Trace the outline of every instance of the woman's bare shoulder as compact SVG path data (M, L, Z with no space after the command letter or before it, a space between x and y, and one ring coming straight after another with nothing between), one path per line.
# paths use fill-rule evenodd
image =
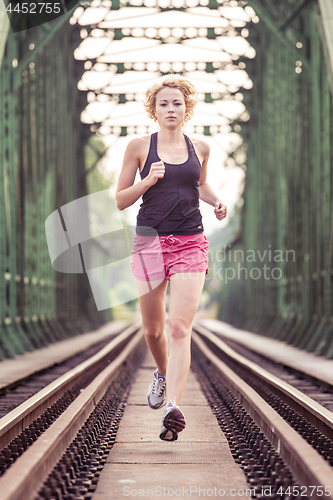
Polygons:
M149 150L150 140L150 136L138 137L131 139L127 145L124 159L125 163L134 161L136 165L141 171L142 167L143 159L146 158Z
M147 145L149 148L150 140L150 135L146 135L148 136L139 137L131 139L128 144L127 148L134 151L135 150L139 153L147 148Z
M139 168L140 173L141 172L149 151L150 141L150 135L147 136L139 137L131 139L128 144L125 152L123 165L127 168L129 166L136 169Z

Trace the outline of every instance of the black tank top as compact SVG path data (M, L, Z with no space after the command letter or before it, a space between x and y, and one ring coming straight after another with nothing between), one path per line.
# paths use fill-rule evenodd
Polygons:
M165 174L143 194L139 212L137 216L137 224L136 233L142 235L149 234L149 228L154 228L160 236L172 234L176 235L197 234L203 232L202 217L199 208L199 182L201 174L201 165L192 143L188 137L184 134L188 149L188 158L183 164L175 164L165 163ZM143 169L140 174L142 180L148 175L151 164L160 160L157 154L157 132L151 135L149 152Z

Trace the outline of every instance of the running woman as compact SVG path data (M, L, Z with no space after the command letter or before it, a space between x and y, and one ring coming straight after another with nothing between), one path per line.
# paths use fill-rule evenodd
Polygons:
M213 206L216 219L221 220L227 216L227 209L206 181L209 146L204 140L191 139L182 133L182 126L191 118L196 103L196 90L192 83L178 75L167 75L156 82L147 90L145 106L148 116L159 124L159 132L130 141L126 150L116 192L116 201L118 209L122 210L132 205L142 196L142 202L137 218L136 234L132 251L131 267L137 286L145 338L157 367L147 394L149 408L158 409L167 403L163 418L160 436L161 440L174 441L186 425L184 415L178 406L184 389L190 366L190 346L192 323L198 307L208 268L208 241L204 233L201 214L199 208L199 199ZM170 281L169 324L169 346L165 328L165 298L168 281ZM142 180L134 184L138 168Z

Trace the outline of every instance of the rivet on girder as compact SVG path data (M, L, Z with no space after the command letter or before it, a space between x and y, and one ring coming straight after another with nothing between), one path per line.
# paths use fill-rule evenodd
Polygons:
M120 28L115 28L114 31L114 40L120 40L125 37L124 36L122 32L122 29Z
M118 63L116 64L117 68L117 73L123 73L125 72L125 68L124 63Z
M212 62L207 62L206 65L206 72L208 73L212 73L216 70L215 69Z

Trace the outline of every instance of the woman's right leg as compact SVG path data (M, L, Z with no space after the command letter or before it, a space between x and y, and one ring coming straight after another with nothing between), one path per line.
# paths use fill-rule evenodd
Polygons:
M145 338L148 346L153 356L160 375L166 375L166 371L168 359L168 349L167 336L165 330L165 298L168 281L164 279L161 283L156 286L157 282L151 281L150 283L152 289L147 293L141 295L143 288L147 286L147 283L136 279L137 288L139 293L139 299Z

